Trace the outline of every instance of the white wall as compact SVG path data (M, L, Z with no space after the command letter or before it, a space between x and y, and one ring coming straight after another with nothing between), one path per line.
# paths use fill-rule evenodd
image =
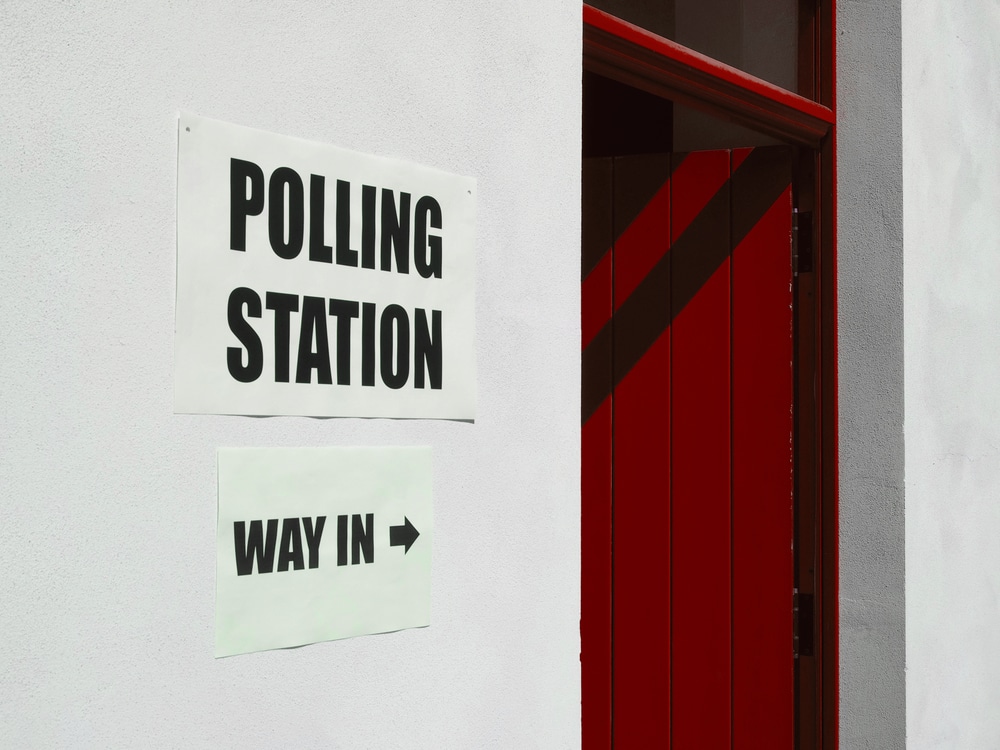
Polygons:
M903 0L905 245L907 712L909 749L985 750L1000 747L1000 421L1000 53L1000 6L989 0Z
M900 9L898 0L840 0L837 4L838 232L840 607L840 741L843 749L897 750L905 747L904 464L903 221L903 204L900 81Z
M579 269L580 7L569 0L494 3L430 0L359 3L37 2L5 1L0 26L0 166L0 258L0 566L0 747L257 747L269 742L298 747L565 748L579 746ZM181 416L172 414L176 117L179 110L434 166L478 178L477 296L479 412L475 425L454 422ZM433 445L435 538L431 628L220 660L213 659L217 446Z

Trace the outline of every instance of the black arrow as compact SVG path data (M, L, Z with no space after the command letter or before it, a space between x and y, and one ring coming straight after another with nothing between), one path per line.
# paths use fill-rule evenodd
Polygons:
M397 526L390 526L390 546L404 546L404 555L406 554L419 535L419 533L407 518L404 515L404 524Z

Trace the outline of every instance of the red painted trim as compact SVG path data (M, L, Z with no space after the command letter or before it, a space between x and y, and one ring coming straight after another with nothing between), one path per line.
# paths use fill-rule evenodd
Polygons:
M671 99L797 144L818 147L834 122L834 111L824 106L705 56L584 3L583 8L584 36L584 65L590 70L666 98Z
M824 407L826 414L823 439L822 472L823 492L821 498L824 520L822 532L824 593L824 614L821 621L823 632L823 654L825 678L823 687L824 737L824 748L839 748L839 718L840 698L839 661L840 647L839 538L839 398L837 308L838 291L837 272L837 183L836 130L829 138L829 176L820 183L830 191L830 204L826 212L826 219L830 224L829 246L822 248L829 256L827 267L828 280L825 285L821 316L827 329L826 335L821 341L822 354L827 360L824 367L826 374L823 385L826 403Z
M583 750L607 750L611 745L612 663L612 454L613 395L608 394L581 427L581 701L585 712ZM582 204L585 216L590 217L583 231L591 233L594 246L607 250L602 261L592 270L582 285L581 309L584 336L589 327L595 330L612 315L612 247L614 235L613 218L613 167L610 159L587 159L582 168ZM584 377L611 383L612 377L612 351L609 345L591 364L584 363Z
M820 165L818 179L820 216L826 227L820 237L821 264L820 269L819 324L821 416L820 430L821 450L820 456L821 560L821 577L822 609L819 620L822 676L820 685L822 749L833 750L839 747L840 686L839 493L839 398L837 306L838 295L837 226L838 217L837 132L834 124L819 153ZM828 103L832 112L837 113L836 48L836 2L830 0L821 4L817 40L819 47L820 98Z
M581 588L581 647L582 705L587 714L584 720L583 750L607 750L611 745L612 668L612 494L611 480L612 426L612 398L607 398L582 428L582 473L581 576L585 581Z

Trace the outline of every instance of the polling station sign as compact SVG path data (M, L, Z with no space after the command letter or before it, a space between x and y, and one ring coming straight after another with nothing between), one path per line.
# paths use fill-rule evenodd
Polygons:
M175 336L175 411L181 413L475 419L474 234L475 180L418 165L189 115L180 116L178 138L176 331Z
M231 448L219 450L216 627L215 655L225 656L429 625L432 523L430 447L381 447L377 448Z

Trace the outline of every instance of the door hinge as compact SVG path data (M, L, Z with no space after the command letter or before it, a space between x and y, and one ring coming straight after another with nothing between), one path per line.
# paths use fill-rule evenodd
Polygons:
M793 274L813 272L813 243L812 216L811 212L803 212L794 207L792 217L792 262Z
M802 656L812 656L814 647L814 594L800 593L797 589L793 589L792 600L793 657L798 658Z

